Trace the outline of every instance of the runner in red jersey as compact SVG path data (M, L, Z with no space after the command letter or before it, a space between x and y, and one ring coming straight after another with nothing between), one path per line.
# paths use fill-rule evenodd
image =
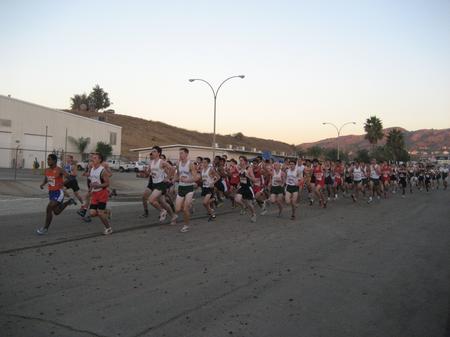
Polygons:
M342 192L343 182L342 178L344 174L344 168L340 160L339 159L336 163L336 166L335 164L333 172L334 174L334 189L335 194L334 196L336 200L338 197L339 190L341 190Z
M47 206L45 223L44 227L37 229L36 233L39 235L44 235L48 233L48 229L52 221L53 215L59 215L67 206L72 204L76 205L76 202L71 198L67 201L63 203L64 197L63 189L64 181L63 177L67 177L70 175L60 167L57 166L57 156L54 154L49 154L47 160L48 167L45 171L45 175L44 180L40 186L41 190L46 184L48 185L49 201Z
M324 170L323 169L321 164L319 164L318 160L314 158L313 163L313 167L312 172L314 177L315 183L314 181L315 187L314 192L319 199L320 203L323 208L326 208L327 203L323 195L323 191L325 184Z
M263 170L262 166L263 164L258 157L254 159L253 166L253 171L255 179L253 183L253 191L255 194L255 199L258 205L262 210L261 211L261 215L262 215L266 214L267 210L266 209L266 198L264 190L264 181Z
M386 161L382 163L381 170L381 186L384 196L385 200L387 197L387 193L389 192L390 178L391 172L391 168L387 162Z

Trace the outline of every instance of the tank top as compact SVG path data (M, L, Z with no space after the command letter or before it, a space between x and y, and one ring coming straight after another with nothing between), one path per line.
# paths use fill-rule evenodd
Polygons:
M101 176L104 169L103 166L100 165L100 166L96 168L92 167L90 171L89 177L91 184L96 183L101 184L102 182ZM98 188L93 188L92 191L95 192L101 191L105 187L102 187Z
M64 167L64 169L69 175L68 180L72 180L76 179L76 176L73 176L72 173L73 172L72 169L72 164L70 164L66 163Z
M63 178L58 172L57 167L53 168L55 169L48 168L46 169L45 174L47 178L48 190L50 191L54 191L62 189L63 185Z
M361 181L362 179L362 169L360 167L358 168L355 167L353 170L353 180L356 181Z
M375 179L379 179L379 176L376 169L377 167L377 165L373 166L372 164L370 167L370 178Z
M272 179L272 186L281 186L282 182L282 178L281 171L282 173L281 169L277 174L276 170L273 170Z
M299 171L298 168L294 168L294 170L288 169L287 168L286 175L286 184L292 186L297 186L298 184Z
M241 187L244 186L250 186L250 180L248 176L247 171L248 167L244 168L246 169L239 169L239 179Z
M317 182L318 182L322 181L323 177L323 172L321 166L317 166L317 167L313 169L313 173Z
M153 159L150 163L151 173L153 183L155 184L163 182L165 177L165 173L163 169L161 169L161 159L159 159L155 162Z
M304 174L304 171L305 167L303 164L299 166L296 166L296 168L299 174L298 176L299 178L303 178Z
M212 188L214 185L214 180L210 175L211 166L208 166L206 170L204 168L201 172L202 182L202 186L205 188Z
M261 172L261 170L257 170L259 171L254 171L255 180L254 182L254 186L262 186L263 184L263 178Z
M179 185L180 186L190 186L194 185L192 172L191 171L190 167L191 163L189 159L184 165L181 161L180 161L178 165L178 172L180 180ZM188 180L190 180L193 182L183 182L181 181L181 177L183 177Z

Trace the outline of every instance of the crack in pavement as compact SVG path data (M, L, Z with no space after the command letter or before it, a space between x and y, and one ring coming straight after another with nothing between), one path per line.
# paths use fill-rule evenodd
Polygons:
M108 336L95 333L91 331L74 328L74 327L54 321L53 320L45 319L37 317L20 315L16 314L4 313L0 312L0 315L11 317L19 318L27 320L32 320L47 323L49 323L68 330L74 332L88 334L89 336L100 337L108 337Z

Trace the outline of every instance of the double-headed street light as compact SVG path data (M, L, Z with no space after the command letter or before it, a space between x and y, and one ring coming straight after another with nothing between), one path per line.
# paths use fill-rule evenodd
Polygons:
M340 126L340 128L338 128L335 124L328 122L324 122L321 124L326 125L328 125L327 124L332 126L336 129L337 133L337 160L339 160L340 156L339 139L342 128L347 125L352 124L356 125L356 122L347 122Z
M220 84L216 90L215 90L209 82L203 79L196 79L198 78L193 79L189 79L190 82L199 81L201 81L207 84L211 89L213 93L214 99L214 116L213 137L212 145L213 151L213 160L215 156L216 138L216 106L217 96L220 89L224 83L231 79L235 78L239 78L244 79L245 75L236 75L230 77L226 79Z

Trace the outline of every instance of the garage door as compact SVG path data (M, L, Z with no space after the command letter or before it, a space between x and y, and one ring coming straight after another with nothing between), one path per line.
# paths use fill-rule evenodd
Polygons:
M0 132L0 167L11 167L11 150L7 149L12 147L11 142L12 138L12 134L10 133L4 132Z
M34 162L36 158L40 165L45 159L46 161L45 154L45 136L39 135L24 134L24 139L22 148L24 149L22 154L23 162L23 168L32 168ZM50 135L47 138L47 154L53 150L53 139Z

